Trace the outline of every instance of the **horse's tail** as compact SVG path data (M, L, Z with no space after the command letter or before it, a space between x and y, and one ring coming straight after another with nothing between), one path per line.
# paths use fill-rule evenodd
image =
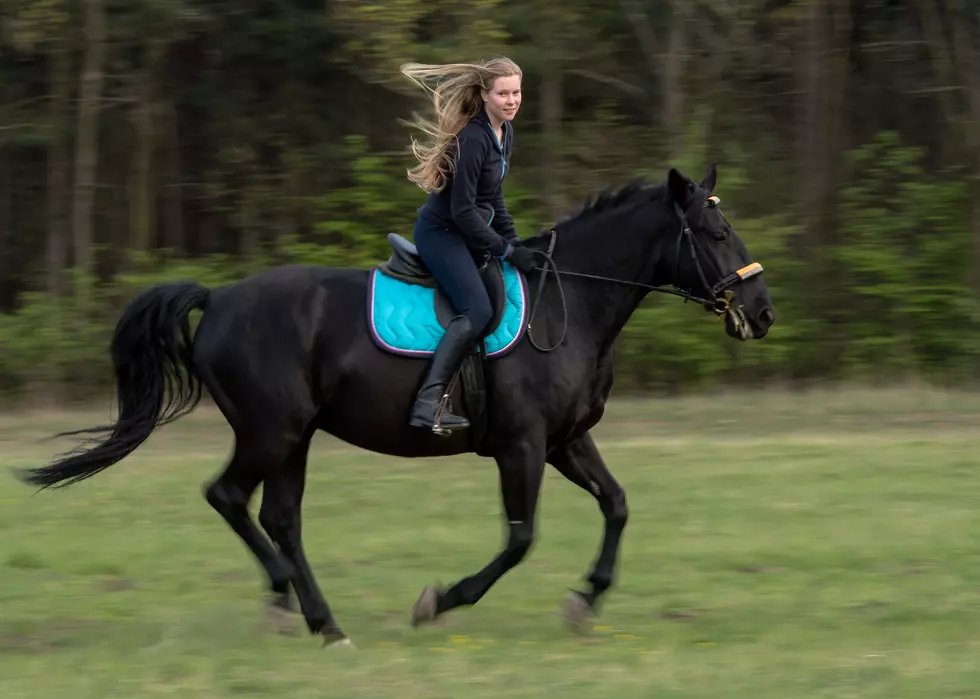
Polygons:
M118 417L114 425L61 433L55 436L102 432L104 437L88 449L80 447L53 463L41 468L27 470L18 475L24 482L44 488L57 485L68 485L89 478L124 458L142 444L156 428L175 420L191 411L201 399L202 385L195 371L193 360L193 342L188 316L193 309L204 309L209 299L209 290L195 283L181 282L157 285L145 291L132 300L124 310L116 326L110 346L117 386Z

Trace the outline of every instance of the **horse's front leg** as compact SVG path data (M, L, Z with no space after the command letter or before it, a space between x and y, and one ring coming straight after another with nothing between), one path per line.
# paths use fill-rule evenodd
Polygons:
M627 522L628 514L625 491L608 470L590 434L586 433L554 448L546 460L571 481L591 493L596 499L604 518L604 535L599 553L586 579L592 588L587 591L573 591L565 605L565 619L571 628L580 633L586 631L602 597L613 583L621 538Z
M412 615L413 626L432 621L442 614L458 607L476 604L500 578L524 559L534 542L536 510L544 468L544 440L529 437L511 444L495 457L498 466L503 505L508 522L508 536L502 551L486 566L476 574L462 579L445 590L430 585L424 589L415 604Z

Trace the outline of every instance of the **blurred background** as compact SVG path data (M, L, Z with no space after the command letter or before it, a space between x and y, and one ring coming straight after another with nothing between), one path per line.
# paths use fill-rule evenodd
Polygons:
M980 468L980 308L980 0L0 0L0 695L17 699L368 697L433 699L514 696L718 699L977 697L980 684ZM426 629L412 630L408 613L422 585L458 580L485 565L498 551L501 517L497 471L487 458L391 459L319 434L310 453L303 526L306 551L338 620L364 653L325 652L296 617L293 639L264 617L263 578L251 555L201 496L201 486L226 464L233 434L209 405L157 434L122 464L68 490L37 494L13 479L13 469L42 466L68 445L45 437L103 422L114 386L108 346L119 313L132 295L161 280L190 279L214 286L284 262L370 267L388 256L387 232L408 235L424 193L408 181L412 114L427 110L424 94L398 73L401 62L467 62L498 53L524 68L524 96L505 193L522 237L540 232L600 190L641 176L659 182L673 165L698 179L714 159L724 211L765 269L778 320L762 342L736 343L698 306L654 293L629 322L617 346L616 399L593 434L631 505L616 585L589 639L568 635L555 612L597 552L604 522L592 496L547 470L534 552L476 605Z
M728 216L766 270L778 321L764 342L737 344L699 309L656 294L635 314L618 347L617 391L669 392L761 384L798 387L826 381L972 383L980 342L980 7L979 0L385 0L0 0L0 392L3 400L68 402L112 387L107 343L120 309L133 293L162 279L187 278L214 285L283 262L369 266L387 256L387 232L408 234L424 193L407 180L411 114L427 107L422 92L397 73L400 62L462 62L504 53L524 68L524 101L516 122L516 150L504 192L523 237L540 231L598 190L640 176L659 181L673 165L698 178L711 160L719 161L719 193Z

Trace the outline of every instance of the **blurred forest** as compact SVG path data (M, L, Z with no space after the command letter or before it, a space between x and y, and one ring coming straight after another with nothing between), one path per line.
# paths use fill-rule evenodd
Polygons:
M425 108L424 95L397 72L402 61L447 62L507 54L524 69L524 98L506 196L522 237L536 233L601 189L640 176L659 181L672 164L699 178L710 160L719 161L719 193L728 216L766 270L778 321L761 343L735 343L700 309L656 293L639 309L618 344L617 390L669 391L771 383L799 385L822 380L974 382L980 350L980 0L156 0L0 0L0 401L29 396L61 403L112 387L107 345L120 308L137 291L162 279L189 278L214 285L284 261L367 267L387 256L386 232L408 234L424 193L406 179L411 131L403 121Z

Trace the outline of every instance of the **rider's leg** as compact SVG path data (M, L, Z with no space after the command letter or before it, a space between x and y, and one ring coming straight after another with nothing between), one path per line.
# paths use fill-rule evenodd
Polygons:
M439 225L420 219L415 228L414 237L420 256L447 294L458 315L451 320L435 353L412 410L410 421L411 426L433 428L436 422L436 414L449 382L465 356L479 338L491 319L492 311L490 301L473 256L460 235ZM444 410L439 416L438 423L445 430L469 427L467 419Z

